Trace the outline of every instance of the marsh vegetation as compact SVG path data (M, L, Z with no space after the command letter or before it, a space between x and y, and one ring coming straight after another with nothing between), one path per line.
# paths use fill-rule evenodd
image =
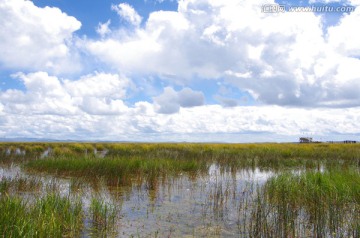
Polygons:
M353 144L133 144L97 143L1 143L0 148L0 209L3 214L0 218L0 236L11 237L204 237L360 237L360 145Z

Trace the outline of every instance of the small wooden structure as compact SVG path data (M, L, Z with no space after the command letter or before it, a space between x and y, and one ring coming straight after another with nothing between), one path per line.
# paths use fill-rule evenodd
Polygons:
M312 143L313 142L313 138L311 137L300 137L299 142L302 143Z

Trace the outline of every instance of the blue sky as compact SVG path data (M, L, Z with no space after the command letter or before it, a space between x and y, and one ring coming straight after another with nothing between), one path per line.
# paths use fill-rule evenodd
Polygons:
M151 12L162 10L165 11L177 11L177 1L172 1L166 0L161 2L154 0L150 0L146 1L142 0L129 1L97 0L92 1L82 0L73 1L69 0L34 0L35 5L42 7L50 6L59 8L63 11L72 16L75 16L78 20L82 22L82 27L76 34L92 37L97 37L96 28L99 22L105 22L110 19L113 23L115 27L122 25L126 25L126 22L122 21L116 13L111 10L111 6L126 2L130 5L146 20Z
M5 19L0 25L0 138L36 138L89 140L164 141L219 141L228 142L295 141L300 136L310 136L324 140L352 139L359 140L360 72L360 34L355 30L360 20L359 0L262 1L256 2L248 0L164 0L128 1L12 0L4 0L0 5L0 13ZM298 6L352 6L354 11L342 12L300 12L268 13L261 12L263 4L284 4L287 8Z

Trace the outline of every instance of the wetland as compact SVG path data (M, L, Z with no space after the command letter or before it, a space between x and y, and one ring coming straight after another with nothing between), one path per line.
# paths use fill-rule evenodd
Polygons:
M0 236L5 237L360 237L360 144L251 144L129 143L0 143Z

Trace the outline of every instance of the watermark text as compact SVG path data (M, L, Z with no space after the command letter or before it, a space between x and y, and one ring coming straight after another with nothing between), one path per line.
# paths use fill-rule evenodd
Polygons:
M352 6L333 6L325 5L317 6L319 5L303 6L288 6L281 4L264 4L266 5L262 5L261 10L264 13L275 13L296 12L305 12L326 13L346 13L355 11L356 7Z

